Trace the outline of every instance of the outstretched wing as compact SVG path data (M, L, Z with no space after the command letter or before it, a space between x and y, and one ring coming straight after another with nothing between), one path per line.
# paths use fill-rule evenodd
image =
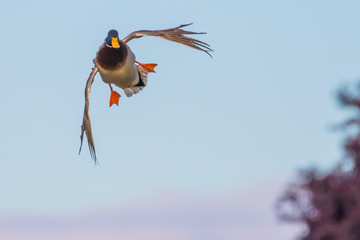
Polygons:
M166 29L162 30L142 30L133 32L126 37L122 40L125 43L135 38L139 38L145 36L154 36L159 37L164 39L182 44L204 52L211 56L209 52L213 51L208 44L198 40L183 35L205 34L207 33L203 32L192 32L183 30L182 28L191 25L192 23L188 24L184 24L179 26L175 28Z
M94 80L94 78L98 70L96 66L95 65L87 81L85 91L85 104L84 111L83 120L81 128L81 134L80 139L81 137L81 143L79 151L79 155L80 154L82 146L83 141L84 133L86 134L89 148L92 159L97 163L96 155L93 137L92 134L90 118L89 110L90 94L92 84Z

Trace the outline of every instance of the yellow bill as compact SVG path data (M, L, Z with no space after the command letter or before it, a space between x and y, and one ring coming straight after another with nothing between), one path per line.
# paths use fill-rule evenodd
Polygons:
M112 41L112 46L115 48L119 48L120 47L119 42L117 37L114 38L113 36Z

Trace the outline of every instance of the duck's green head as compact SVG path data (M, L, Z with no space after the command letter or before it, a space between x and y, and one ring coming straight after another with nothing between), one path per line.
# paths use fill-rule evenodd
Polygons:
M110 46L114 48L120 48L119 42L118 33L117 31L112 29L108 33L108 35L105 40L108 46Z

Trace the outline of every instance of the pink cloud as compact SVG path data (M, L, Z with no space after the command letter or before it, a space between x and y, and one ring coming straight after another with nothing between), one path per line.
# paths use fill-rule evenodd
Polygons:
M113 240L123 239L130 240L227 240L243 239L252 240L272 239L283 240L293 239L299 232L299 227L281 224L276 219L273 206L276 198L279 194L280 184L268 182L237 189L214 196L197 196L176 192L162 191L149 198L139 200L125 206L103 209L98 209L91 212L57 216L16 216L0 217L0 239L11 240L96 240L100 239Z

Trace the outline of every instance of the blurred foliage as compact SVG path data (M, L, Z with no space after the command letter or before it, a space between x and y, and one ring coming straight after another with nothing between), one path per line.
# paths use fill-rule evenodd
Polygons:
M353 92L345 87L341 88L337 95L338 101L343 108L353 109L355 114L342 124L343 130L350 127L355 129L346 138L343 146L346 154L345 158L334 168L326 172L322 172L316 169L308 169L300 172L298 181L289 185L277 202L277 212L280 219L289 222L294 222L304 224L306 229L298 239L305 240L360 240L360 132L360 84Z

